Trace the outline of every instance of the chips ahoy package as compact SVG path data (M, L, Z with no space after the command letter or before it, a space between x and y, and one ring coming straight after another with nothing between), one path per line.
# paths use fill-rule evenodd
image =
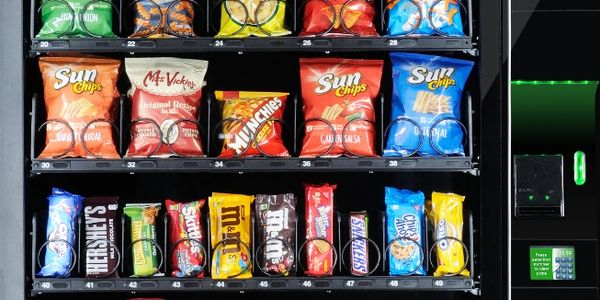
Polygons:
M422 35L429 36L433 35L452 36L464 36L463 29L460 0L387 0L388 18L388 35Z
M385 187L385 193L387 232L388 256L390 275L394 276L401 275L426 275L424 255L425 249L423 247L424 235L423 221L425 198L423 193L419 191L415 192L408 190L402 190L391 187Z
M47 241L49 241L46 247L44 265L41 270L37 275L44 277L68 277L70 274L70 270L73 259L71 246L75 246L76 232L75 221L82 208L83 197L57 188L52 188L52 194L47 197L49 204L49 210L47 228Z
M460 122L461 102L463 90L474 63L470 61L415 53L391 53L393 84L392 112L391 119L392 125L388 133L386 149L383 156L409 156L416 153L422 156L456 155L465 156L463 145L464 127Z

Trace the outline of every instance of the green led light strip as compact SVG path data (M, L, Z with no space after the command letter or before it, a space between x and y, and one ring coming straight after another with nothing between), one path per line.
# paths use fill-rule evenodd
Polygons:
M533 81L517 80L515 81L511 81L512 86L513 85L598 85L600 81L587 81L589 80L581 81L570 81L572 80L564 81L539 81L535 80Z

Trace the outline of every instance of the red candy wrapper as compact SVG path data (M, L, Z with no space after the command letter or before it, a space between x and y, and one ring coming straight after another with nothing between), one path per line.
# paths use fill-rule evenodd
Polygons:
M305 206L306 228L306 239L319 238L324 240L314 240L307 243L306 255L307 267L305 274L311 276L324 276L331 275L334 268L333 249L333 192L336 187L335 185L324 184L320 186L312 185L305 185L306 202Z
M206 200L200 200L187 203L180 203L170 200L166 200L165 203L169 218L169 240L172 251L171 261L173 270L171 274L174 277L195 277L202 278L204 275L204 261L206 258L206 250L201 247L204 243L204 239L205 235L203 225L201 221L201 209ZM196 240L200 241L200 245Z
M321 34L327 36L341 36L345 35L349 36L353 35L364 36L379 36L373 23L375 12L372 2L367 0L331 0L327 1L321 0L308 0L304 13L304 26L300 36L312 36Z

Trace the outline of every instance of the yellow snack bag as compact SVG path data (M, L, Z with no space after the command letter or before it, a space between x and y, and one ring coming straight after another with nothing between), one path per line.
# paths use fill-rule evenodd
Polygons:
M451 193L444 193L432 192L431 209L427 209L429 220L432 220L434 227L434 236L436 240L446 237L453 237L462 241L463 221L463 206L464 196ZM465 261L463 245L455 240L451 239L444 239L437 242L436 251L438 265L433 276L458 275L469 276L469 272L464 265Z
M251 206L254 200L254 196L250 196L237 194L217 193L213 193L209 200L209 208L211 224L211 245L213 252L211 273L212 279L243 278L252 278L251 245Z
M221 27L219 32L215 37L248 37L253 35L261 37L274 36L282 36L291 34L290 31L284 28L286 6L286 2L281 0L272 0L268 1L260 0L227 0L222 2L221 13Z

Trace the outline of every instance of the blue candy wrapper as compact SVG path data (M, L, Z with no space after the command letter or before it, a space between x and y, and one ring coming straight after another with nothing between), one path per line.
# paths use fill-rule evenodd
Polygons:
M456 155L464 156L463 138L464 134L462 125L458 122L460 118L462 94L465 85L474 64L470 61L415 53L391 53L393 84L392 111L391 119L392 125L388 133L386 148L383 156L409 156L416 153L422 156Z
M425 260L422 264L422 258L424 254L423 245L424 235L424 210L425 198L423 193L419 191L415 192L408 190L402 190L391 187L385 187L385 193L387 232L387 242L389 246L388 256L390 275L394 276L399 275L427 275L424 268ZM397 239L403 237L408 239Z
M41 271L36 275L46 277L68 277L72 261L72 252L70 245L74 245L76 236L75 225L75 221L82 208L83 197L57 188L52 188L52 194L48 196L49 206L49 211L47 227L47 240L62 240L48 243L46 248L44 264ZM61 241L66 241L70 244L68 244Z
M461 13L462 7L456 0L387 0L389 13L388 12L388 35L422 35L429 36L433 35L454 36L464 36Z

